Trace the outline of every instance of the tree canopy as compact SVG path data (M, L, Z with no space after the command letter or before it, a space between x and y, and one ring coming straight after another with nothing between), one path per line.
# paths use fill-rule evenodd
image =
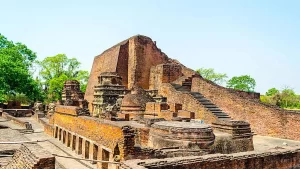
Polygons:
M205 69L207 68L205 68L201 68L196 70L202 77L215 83L221 85L225 82L228 77L227 76L224 72L223 74L221 73L216 73L214 69L212 68Z
M80 64L80 62L75 58L69 58L64 54L58 54L58 55L47 57L43 60L38 62L38 64L41 68L41 70L39 74L41 78L43 84L45 88L45 92L47 96L47 101L49 101L61 99L61 95L64 83L67 80L78 80L81 84L81 89L84 93L85 91L89 75L88 71L79 70Z
M273 96L279 93L279 90L275 88L273 88L269 89L266 93L266 96Z
M282 108L293 109L297 108L298 110L300 107L300 96L295 93L293 89L287 87L280 91L278 89L274 88L269 89L266 93L266 94L261 96L261 101L268 104L280 106Z
M232 88L238 90L240 90L248 92L253 92L255 88L256 84L256 83L255 79L252 78L248 75L243 75L241 76L237 76L233 77L227 82L227 86L228 88Z
M0 91L0 102L5 101L5 95L10 94L23 93L32 100L37 100L41 98L41 91L37 83L33 78L30 69L37 56L33 51L27 48L27 46L21 43L15 43L11 41L7 40L7 38L0 34Z

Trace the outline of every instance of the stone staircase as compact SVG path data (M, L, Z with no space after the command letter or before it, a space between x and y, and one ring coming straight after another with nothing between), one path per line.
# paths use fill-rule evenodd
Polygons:
M172 82L173 87L178 91L186 93L188 93L194 97L196 99L209 111L215 115L218 119L219 120L231 120L231 117L226 113L221 110L218 106L213 103L208 99L201 94L202 93L196 92L191 92L192 80L193 77L190 77L182 81L182 85L178 84L173 84Z

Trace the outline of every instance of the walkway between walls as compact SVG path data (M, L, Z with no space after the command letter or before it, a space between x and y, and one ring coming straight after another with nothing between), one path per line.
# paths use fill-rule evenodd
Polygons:
M24 134L25 137L32 141L41 140L49 140L47 141L38 143L39 145L52 154L55 154L63 156L70 156L78 158L82 158L82 156L80 155L74 154L76 153L70 149L72 148L67 147L61 142L58 140L54 138L49 136L42 131L44 131L43 126L34 119L29 117L25 117L27 118L18 118L20 119L31 123L34 131L35 132L31 133ZM80 160L63 158L64 157L55 157L56 161L56 169L95 169L97 168L96 164L92 164L89 162ZM17 125L0 117L0 121L4 121L6 122L1 122L2 125L6 125L12 129L19 129L21 128Z

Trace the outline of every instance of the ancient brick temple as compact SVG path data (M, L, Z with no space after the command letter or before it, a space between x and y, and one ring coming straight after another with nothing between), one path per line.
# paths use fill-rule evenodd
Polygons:
M51 105L51 116L46 119L39 119L44 127L44 132L60 141L72 151L86 159L94 160L93 168L104 169L184 169L216 169L220 168L229 169L241 168L246 169L292 169L300 165L300 130L300 113L281 109L261 103L259 99L259 93L251 93L224 88L202 78L199 74L165 55L149 37L138 35L130 38L114 46L95 57L84 98L77 81L66 81L63 93L63 104Z

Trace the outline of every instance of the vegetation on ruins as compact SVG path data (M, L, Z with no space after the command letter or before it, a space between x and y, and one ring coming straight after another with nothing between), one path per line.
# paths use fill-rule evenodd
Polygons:
M85 92L89 75L88 71L79 70L79 67L81 63L75 58L69 58L64 54L58 54L50 57L46 57L44 60L36 62L38 63L38 64L41 68L39 75L41 78L41 83L44 85L45 89L45 93L47 97L47 102L49 102L55 100L60 100L63 87L66 80L78 80L81 84L81 89L84 93Z
M256 83L255 79L254 79L248 75L244 75L240 76L236 76L232 77L229 81L228 79L227 86L228 88L232 88L238 90L240 90L248 92L254 92L254 91L256 84Z
M69 58L63 54L59 54L55 56L48 57L41 61L36 61L37 55L25 45L21 43L14 43L1 34L0 35L0 103L12 100L13 101L19 101L24 104L28 104L35 101L49 101L61 99L61 93L63 86L65 80L78 80L81 84L81 91L85 91L89 75L88 71L79 70L80 62L74 58ZM33 78L34 66L40 66L41 70L37 78Z
M212 68L202 68L204 67L201 68L196 70L202 77L215 83L221 85L227 81L225 80L229 77L224 73L216 73L214 69Z
M0 93L0 102L4 102L8 99L7 95L12 95L16 96L17 94L21 95L25 95L29 99L34 101L42 98L41 90L38 85L36 80L33 78L31 70L33 64L36 59L36 54L32 51L25 45L21 43L15 43L11 41L7 40L7 38L1 34L0 35Z
M287 87L281 91L275 88L272 88L267 91L266 94L261 96L261 101L268 104L280 106L281 108L292 109L300 109L300 96L295 93L293 89Z

